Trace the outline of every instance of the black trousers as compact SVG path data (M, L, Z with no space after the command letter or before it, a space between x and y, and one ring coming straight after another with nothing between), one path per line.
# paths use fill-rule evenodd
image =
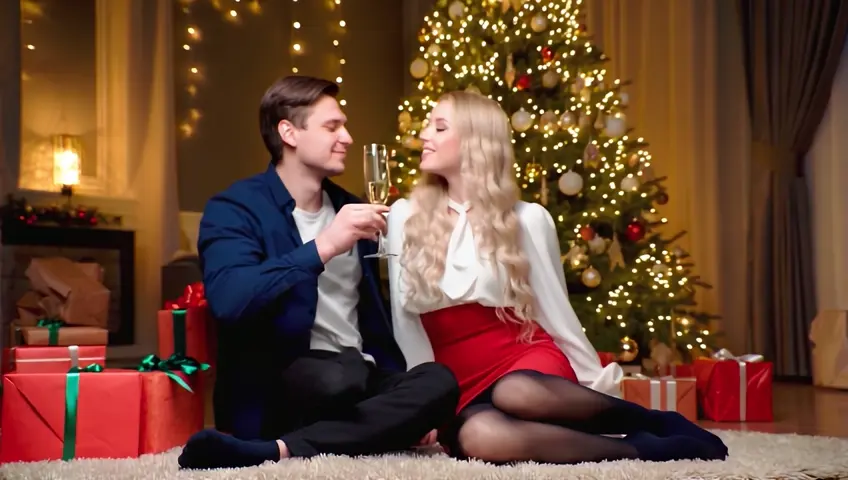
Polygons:
M296 360L283 372L284 404L289 411L283 412L288 424L287 433L281 436L292 457L310 457L321 454L356 455L372 455L406 450L418 443L428 432L447 424L454 418L459 396L457 380L446 367L435 363L422 364L404 373L389 373L379 369L362 358L358 351L352 349L339 353L312 350L309 356Z

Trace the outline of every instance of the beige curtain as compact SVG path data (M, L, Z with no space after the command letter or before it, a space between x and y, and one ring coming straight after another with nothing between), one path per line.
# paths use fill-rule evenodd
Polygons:
M731 3L706 0L589 0L587 4L587 26L595 41L611 59L607 69L614 78L631 81L628 119L637 136L643 136L650 145L657 176L667 176L670 201L660 212L669 219L666 232L688 231L680 245L690 253L700 276L714 288L700 293L699 306L724 317L714 326L724 332L723 344L739 354L745 348L745 238L746 220L744 214L747 191L745 156L749 142L738 22Z

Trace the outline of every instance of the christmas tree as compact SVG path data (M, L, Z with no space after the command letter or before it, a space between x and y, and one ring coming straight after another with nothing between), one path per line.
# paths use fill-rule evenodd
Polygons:
M417 82L417 91L400 104L398 145L393 170L393 193L404 197L416 182L421 143L418 134L426 124L427 116L442 92L465 89L495 98L510 116L516 157L516 175L525 200L544 204L557 224L570 300L589 338L599 351L621 352L621 361L628 361L657 341L675 347L684 359L708 354L714 344L705 322L714 317L694 310L695 287L708 287L694 275L685 251L673 244L681 235L666 238L655 228L665 223L655 207L670 201L660 178L655 178L646 142L630 136L625 116L628 99L622 82L606 78L604 64L609 60L593 43L582 23L581 0L438 0L433 13L427 16L419 34L420 52L408 69Z

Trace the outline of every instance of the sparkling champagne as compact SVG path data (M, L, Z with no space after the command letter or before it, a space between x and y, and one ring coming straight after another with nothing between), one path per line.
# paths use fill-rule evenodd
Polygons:
M373 204L385 204L388 199L389 194L389 190L387 182L381 181L369 181L367 184L367 193L368 201Z

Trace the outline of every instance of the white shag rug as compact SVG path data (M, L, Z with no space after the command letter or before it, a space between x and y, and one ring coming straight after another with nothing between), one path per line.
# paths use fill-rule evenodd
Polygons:
M348 480L358 479L381 480L406 480L485 479L489 480L596 479L624 479L631 480L654 479L843 479L848 478L848 439L794 435L782 435L714 430L724 439L730 450L730 458L725 461L684 461L657 463L634 461L621 461L564 466L531 464L503 467L477 462L458 461L441 454L416 454L358 458L326 456L307 460L290 460L244 469L197 471L179 471L176 461L180 448L159 455L147 455L137 459L113 460L84 460L7 464L0 467L0 479L56 480L77 479L144 480L174 479L245 480L251 479Z

